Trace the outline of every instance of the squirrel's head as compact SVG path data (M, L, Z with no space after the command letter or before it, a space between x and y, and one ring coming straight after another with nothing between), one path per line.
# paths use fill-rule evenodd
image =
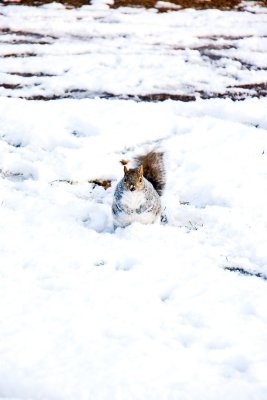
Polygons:
M124 176L123 180L126 190L133 191L131 192L137 191L143 188L144 184L143 179L143 167L141 164L139 167L132 169L128 169L125 165L124 168Z

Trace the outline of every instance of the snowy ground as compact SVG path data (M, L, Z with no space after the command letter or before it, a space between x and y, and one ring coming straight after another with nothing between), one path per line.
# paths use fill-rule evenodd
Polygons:
M158 15L155 10L127 9L110 10L104 5L96 3L78 10L65 10L61 5L33 8L18 6L0 6L0 84L0 295L0 399L14 400L267 400L267 204L267 97L251 98L257 92L248 90L246 100L234 102L230 99L200 99L200 93L226 93L230 86L262 83L267 81L267 9L252 7L248 13L189 10ZM116 181L122 176L121 158L130 158L156 146L166 152L167 184L163 200L169 220L167 225L144 226L137 224L113 232L110 206ZM197 101L138 102L131 100L94 98L94 94L135 95L166 93L195 96ZM96 178L112 179L112 187L107 190L87 182ZM196 48L212 44L217 49L205 48L217 57L209 57ZM29 98L70 97L51 101L29 101ZM59 180L74 180L74 186Z
M0 21L1 32L0 41L0 95L32 99L66 97L93 97L97 94L103 96L109 94L122 96L167 93L181 95L209 97L219 93L223 95L230 92L234 96L256 93L246 85L265 84L264 92L267 96L267 8L247 7L248 12L224 12L217 10L196 11L190 10L161 14L154 9L148 10L128 8L109 10L107 6L97 3L92 6L87 6L74 10L65 10L62 5L50 5L46 7L36 8L10 6L1 8Z

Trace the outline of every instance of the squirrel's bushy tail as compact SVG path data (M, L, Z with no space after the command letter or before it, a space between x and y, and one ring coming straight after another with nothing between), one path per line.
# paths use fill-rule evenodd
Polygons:
M166 177L164 163L164 152L151 151L145 155L137 156L135 159L136 166L142 165L144 170L143 174L146 179L151 182L157 193L161 196L166 183Z

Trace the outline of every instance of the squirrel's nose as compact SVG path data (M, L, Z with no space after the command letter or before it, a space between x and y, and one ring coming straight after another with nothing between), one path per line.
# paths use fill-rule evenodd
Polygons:
M133 185L131 186L130 187L130 191L135 191L135 187Z

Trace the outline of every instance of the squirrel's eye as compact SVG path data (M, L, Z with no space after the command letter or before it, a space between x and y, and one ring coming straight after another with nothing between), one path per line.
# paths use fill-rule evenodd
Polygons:
M140 177L139 180L140 184L142 181L142 177Z

